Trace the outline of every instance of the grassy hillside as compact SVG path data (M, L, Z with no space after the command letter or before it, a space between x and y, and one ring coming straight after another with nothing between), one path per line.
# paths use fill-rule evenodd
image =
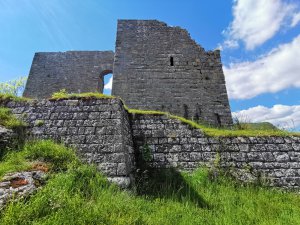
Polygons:
M11 203L0 213L0 224L4 225L23 224L115 224L223 224L252 224L300 224L300 196L294 193L287 193L277 190L268 189L257 186L243 186L228 178L221 176L214 176L205 169L200 169L192 173L181 173L171 170L164 172L159 171L155 173L143 173L143 179L137 179L136 185L130 190L121 190L115 186L109 184L106 180L93 166L85 165L78 160L72 150L56 144L51 141L39 141L26 144L23 150L8 154L0 163L0 177L6 172L33 168L37 164L43 163L49 170L49 179L46 185L38 192L30 198Z

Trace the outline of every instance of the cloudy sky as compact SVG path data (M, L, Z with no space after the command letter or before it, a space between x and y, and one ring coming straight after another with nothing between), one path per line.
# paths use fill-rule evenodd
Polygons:
M281 127L300 130L300 0L294 0L167 0L153 0L149 1L135 0L106 0L0 0L0 82L11 80L21 76L28 75L34 52L53 51L82 50L114 50L117 19L157 19L175 26L180 26L188 30L193 38L207 50L218 48L222 50L222 57L223 65L231 107L234 115L251 122L268 121ZM110 91L112 80L107 76L106 93Z

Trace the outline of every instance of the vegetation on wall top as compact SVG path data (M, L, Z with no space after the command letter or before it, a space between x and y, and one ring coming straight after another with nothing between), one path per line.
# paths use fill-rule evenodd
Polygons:
M84 99L107 98L115 98L114 96L106 95L101 93L95 92L77 93L69 93L65 90L67 89L63 89L58 92L53 93L50 99L48 100L55 100L72 99Z
M193 128L199 129L203 131L207 136L220 137L239 137L237 136L246 137L271 136L300 136L300 132L290 132L286 130L282 130L272 126L261 126L257 123L252 126L248 122L246 127L241 129L242 125L230 127L229 128L223 127L215 127L204 124L199 123L195 121L189 120L188 119L165 112L155 111L144 110L130 109L127 108L129 113L133 114L152 115L163 115L169 118L178 120L184 123L189 125Z
M144 110L130 109L123 103L124 107L129 113L134 114L143 114L160 115L164 115L170 118L179 120L184 123L188 124L192 127L197 129L201 129L205 134L209 136L220 137L232 137L243 136L247 137L252 136L300 136L300 132L290 132L286 130L279 129L269 124L265 123L250 123L244 124L240 123L229 128L221 127L213 127L206 124L201 121L195 121L189 120L179 116L171 115L170 113L158 111L150 110ZM53 101L57 100L76 99L93 99L114 98L118 97L95 92L81 93L68 93L64 88L58 92L53 93L53 94L49 100ZM1 93L0 89L0 102L15 101L27 101L30 99L19 97L11 93Z

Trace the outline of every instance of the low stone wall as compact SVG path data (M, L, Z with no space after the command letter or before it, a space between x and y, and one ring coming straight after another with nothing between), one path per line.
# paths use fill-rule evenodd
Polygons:
M108 98L106 99L72 100L65 100L49 101L49 100L25 102L6 102L5 106L11 108L14 114L28 123L30 134L33 138L54 139L76 148L78 153L86 162L95 164L99 170L100 170L112 180L123 186L129 185L130 181L130 175L133 169L133 155L132 140L127 112L125 111L121 101L118 99Z
M252 137L218 138L208 137L200 130L191 128L188 124L184 124L180 121L175 119L171 119L166 116L158 115L137 115L132 115L132 131L135 148L142 152L147 148L151 151L152 158L149 162L150 166L157 168L175 167L180 169L191 170L195 169L202 165L214 166L218 166L229 169L234 168L233 173L240 179L247 181L260 178L265 179L268 185L289 188L300 188L300 137Z
M152 115L128 114L120 100L110 98L108 99L71 100L47 101L49 100L26 102L12 102L0 103L5 106L11 108L13 113L24 120L29 124L29 130L32 137L41 138L51 138L62 141L67 145L73 146L84 160L95 165L110 179L118 183L122 186L129 186L135 167L146 162L140 161L141 157L146 151L149 156L146 163L155 168L167 168L171 167L179 169L192 170L202 165L216 166L234 170L233 173L240 179L246 181L265 178L268 185L293 189L300 189L300 137L237 137L233 138L217 137L207 137L201 130L192 128L176 119L172 119L164 115Z

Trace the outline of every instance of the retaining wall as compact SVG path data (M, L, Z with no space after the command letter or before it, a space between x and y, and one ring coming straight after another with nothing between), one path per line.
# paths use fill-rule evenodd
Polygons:
M156 115L134 115L132 118L132 131L135 148L141 152L145 147L150 149L152 160L149 162L152 167L158 168L175 167L187 170L192 170L197 168L202 165L212 166L213 164L225 168L234 169L233 173L240 179L246 181L252 180L260 177L266 179L267 184L271 186L277 186L289 188L299 188L300 184L300 137L237 137L229 138L221 137L217 138L213 137L207 137L201 130L192 128L188 124L184 124L176 119L171 119L166 116Z
M32 136L40 138L54 138L74 147L82 158L89 163L94 163L105 174L111 179L123 186L127 186L133 177L134 171L141 154L147 148L150 155L149 166L156 168L166 168L173 167L178 169L193 170L202 165L213 165L231 169L238 178L245 181L253 180L257 178L266 178L267 185L295 189L300 189L300 137L236 137L232 138L218 137L207 137L201 130L192 128L176 119L172 119L164 115L150 115L128 114L120 99L108 99L71 100L20 102L9 102L1 104L11 108L13 113L22 118L29 124L29 129Z
M86 162L95 164L99 170L100 170L112 180L118 183L122 186L127 186L130 182L130 177L133 167L133 155L132 140L128 117L127 113L119 99L109 98L105 99L75 100L69 100L47 101L49 100L26 102L9 102L4 105L11 108L13 113L27 122L30 133L33 138L54 139L76 148L77 152Z

